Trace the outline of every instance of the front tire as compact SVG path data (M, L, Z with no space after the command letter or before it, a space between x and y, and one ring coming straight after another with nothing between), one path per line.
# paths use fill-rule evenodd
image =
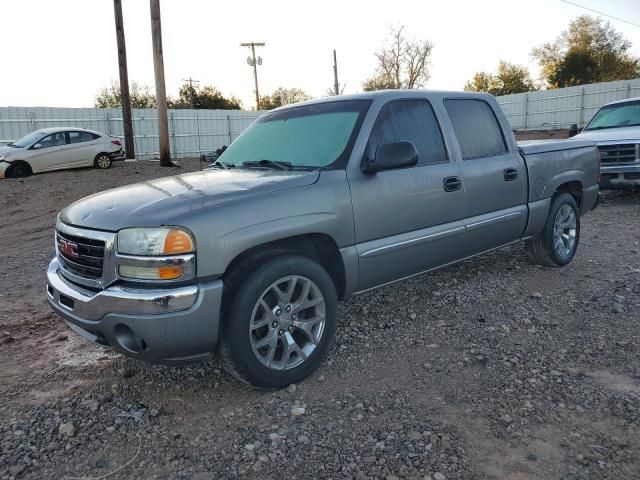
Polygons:
M580 234L580 214L576 201L570 193L561 193L553 198L543 232L536 238L527 241L526 246L530 259L535 263L550 267L564 266L572 261L578 246Z
M95 159L95 164L96 168L101 169L107 169L111 167L112 163L112 161L109 155L104 153L100 153Z
M241 381L263 388L281 388L304 379L318 367L328 351L335 335L337 308L337 295L335 286L330 276L322 266L309 258L297 255L286 255L271 258L245 275L245 271L235 272L229 282L231 287L225 295L220 337L220 354L223 365L228 372Z
M31 167L25 162L18 161L20 162L14 162L11 166L7 172L7 177L12 178L22 178L30 176L32 173Z

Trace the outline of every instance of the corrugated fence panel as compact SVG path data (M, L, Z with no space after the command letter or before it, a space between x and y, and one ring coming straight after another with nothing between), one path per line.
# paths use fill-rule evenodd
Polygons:
M640 96L640 79L619 81L509 95L497 98L514 130L532 130L566 128L573 124L583 127L601 106L611 101ZM260 116L261 112L230 110L169 110L170 147L173 158L198 156L202 152L212 151L235 140L244 129ZM40 128L69 126L87 128L123 138L123 123L120 109L21 107L0 107L0 144L6 144ZM156 109L133 109L135 155L141 159L157 157L158 153L157 114Z
M260 116L261 112L230 110L169 110L170 147L173 158L198 156L202 152L212 151L224 145L228 145L249 125ZM124 134L121 109L22 107L0 107L0 145L12 142L37 129L63 126L85 128L123 138ZM158 151L157 111L153 109L133 109L134 144L137 157L143 159L157 157Z
M514 130L537 130L567 128L574 123L583 128L600 106L613 101L629 98L640 97L640 79L608 82L550 90L546 90L502 96L497 98Z

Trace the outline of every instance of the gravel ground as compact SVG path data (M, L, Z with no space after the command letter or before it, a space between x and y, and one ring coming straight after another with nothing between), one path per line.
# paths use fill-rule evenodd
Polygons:
M233 381L216 363L174 368L142 364L86 342L65 327L44 301L44 271L53 251L53 228L57 210L76 199L105 188L174 173L148 163L118 164L109 171L83 170L45 174L21 180L3 180L0 184L0 243L3 247L0 272L0 478L142 478L161 479L280 478L545 479L638 479L640 470L640 195L611 194L597 210L584 217L581 243L574 262L562 270L529 265L522 246L515 246L418 278L356 297L340 307L337 342L321 369L305 382L277 392L259 391ZM185 162L182 171L198 169L198 162Z

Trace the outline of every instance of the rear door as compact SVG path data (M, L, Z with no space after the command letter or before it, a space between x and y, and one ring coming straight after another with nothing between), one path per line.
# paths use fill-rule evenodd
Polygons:
M511 150L495 113L489 103L481 99L461 98L445 99L445 105L462 155L462 175L466 193L466 211L467 255L485 251L519 239L524 231L527 219L526 210L526 190L527 186L526 169L524 162L517 151Z
M68 167L69 161L67 146L67 142L65 132L57 132L46 136L32 146L29 151L30 155L27 159L34 173L51 170L54 170Z
M352 198L357 248L359 259L359 290L363 290L394 280L415 274L446 263L462 255L464 248L464 230L465 197L459 181L461 176L460 163L451 160L438 120L430 103L425 99L412 99L392 100L382 107L370 135L364 156L372 156L381 143L404 140L413 142L418 152L418 164L413 167L379 172L375 174L365 174L358 170L349 170L348 177ZM445 190L445 182L449 182L449 192Z
M92 166L96 155L96 145L100 140L100 136L90 132L80 131L68 131L69 141L69 153L70 165L75 167L88 166Z

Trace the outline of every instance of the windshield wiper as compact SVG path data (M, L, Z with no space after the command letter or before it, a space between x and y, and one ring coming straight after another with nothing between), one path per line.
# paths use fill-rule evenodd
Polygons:
M261 167L268 167L275 168L281 170L291 170L293 165L289 162L284 162L264 159L257 161L246 161L242 163L243 166L250 167L256 166Z
M210 167L219 167L223 169L235 168L235 165L231 164L227 164L218 160L215 161L210 164Z
M16 148L20 148L18 146L13 143L10 143L5 146Z

